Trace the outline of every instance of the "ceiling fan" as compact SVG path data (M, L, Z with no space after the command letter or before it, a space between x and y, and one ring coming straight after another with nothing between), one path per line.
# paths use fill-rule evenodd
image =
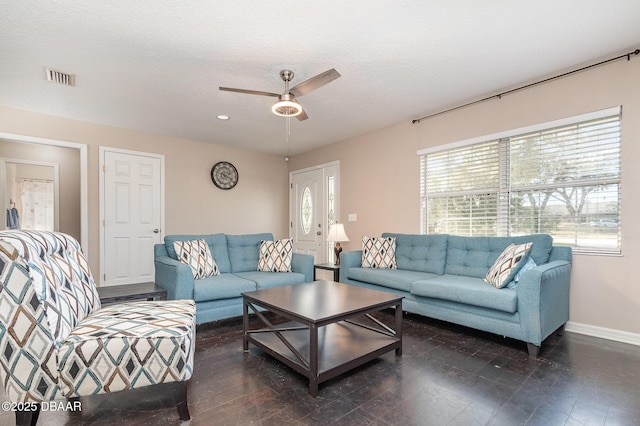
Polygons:
M280 94L269 92L241 89L225 87L219 87L219 90L243 93L256 95L277 97L278 101L272 107L272 112L277 115L287 117L296 117L301 121L306 120L308 117L301 105L297 102L296 97L302 96L331 82L341 76L335 69L331 69L308 79L289 89L289 82L294 78L294 71L284 69L280 72L280 76L285 83L285 89L284 93Z

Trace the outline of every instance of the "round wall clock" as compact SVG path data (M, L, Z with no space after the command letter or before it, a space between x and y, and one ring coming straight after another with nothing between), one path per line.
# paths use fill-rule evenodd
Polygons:
M225 190L229 190L236 186L239 176L238 172L235 166L228 162L224 161L220 161L213 166L211 170L211 178L214 184L219 188Z

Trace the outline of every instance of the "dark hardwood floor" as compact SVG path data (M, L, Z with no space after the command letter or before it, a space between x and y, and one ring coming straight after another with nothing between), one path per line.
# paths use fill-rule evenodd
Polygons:
M393 351L350 373L322 384L317 398L309 396L307 380L252 346L248 352L242 352L241 318L199 326L197 334L194 375L187 388L192 425L511 425L640 425L640 347L571 333L551 337L544 343L538 360L529 360L524 343L413 315L405 315L403 355L397 358ZM162 385L114 394L80 398L82 411L42 411L38 425L175 425L181 423L171 401L171 387ZM1 412L0 425L14 425L14 413Z

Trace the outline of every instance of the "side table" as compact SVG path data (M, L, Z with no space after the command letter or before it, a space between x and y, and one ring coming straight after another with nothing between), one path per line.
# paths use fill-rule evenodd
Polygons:
M318 264L314 265L314 274L313 278L315 282L316 280L316 271L317 269L333 271L333 281L338 282L339 282L339 278L340 266L332 263L325 263L321 264Z
M97 288L98 293L102 304L108 304L117 303L135 300L162 300L166 299L167 295L166 289L159 286L152 282L142 283L122 285L101 287Z

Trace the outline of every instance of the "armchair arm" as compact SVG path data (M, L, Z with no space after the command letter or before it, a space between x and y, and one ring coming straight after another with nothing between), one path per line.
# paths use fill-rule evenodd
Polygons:
M314 259L312 255L303 254L299 253L293 253L292 258L292 271L294 272L303 273L305 276L305 282L312 282L313 280Z
M173 259L168 256L158 256L154 258L155 270L155 283L167 290L167 297L174 300L183 299L194 299L194 279L191 269L188 265L177 260Z
M570 285L571 263L566 260L556 260L531 269L523 273L517 288L518 302L518 309L520 316L520 321L525 341L539 346L543 340L568 321L569 317L569 291Z
M362 250L355 251L342 252L340 255L340 282L345 283L349 283L350 281L347 276L350 268L355 267L361 267L362 257Z

